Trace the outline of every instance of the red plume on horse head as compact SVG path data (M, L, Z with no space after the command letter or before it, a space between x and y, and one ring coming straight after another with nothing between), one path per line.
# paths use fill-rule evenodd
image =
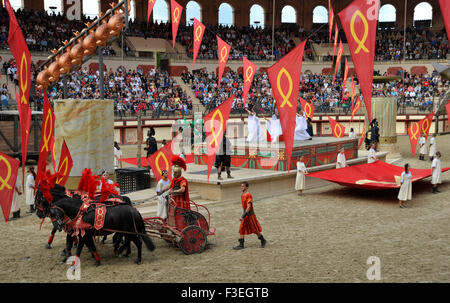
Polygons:
M58 172L51 174L50 170L48 170L44 172L46 173L41 173L39 184L40 184L40 189L45 199L50 203L52 202L53 198L51 191L55 186L57 178L58 178L62 175Z
M186 171L187 167L186 168L186 163L184 159L177 155L173 155L171 161L172 165L176 165L181 167L182 168Z

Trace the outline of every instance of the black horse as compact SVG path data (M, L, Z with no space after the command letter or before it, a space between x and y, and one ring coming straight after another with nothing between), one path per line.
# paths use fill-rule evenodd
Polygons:
M99 230L95 230L92 228L86 229L83 236L79 235L79 241L76 256L80 255L83 247L85 243L94 255L96 260L96 265L101 264L98 256L93 239L94 236L102 236L116 232L116 234L113 238L115 251L119 255L125 247L127 251L126 257L130 252L130 241L134 242L138 249L138 256L135 263L139 264L141 260L142 245L141 238L150 251L154 250L154 245L150 238L145 234L145 229L143 220L139 212L133 207L127 203L118 203L120 204L108 205L103 228ZM52 204L48 203L40 190L37 191L36 198L36 203L37 215L42 218L48 215L51 217L55 228L61 231L63 227L68 227L67 223L74 219L77 216L83 201L75 197L69 197L65 195L65 188L58 185L56 185L51 191L53 198ZM82 221L93 227L95 218L95 207L91 206L83 216ZM66 230L68 233L66 252L66 258L70 256L70 252L73 242L68 237L74 230ZM125 245L119 249L121 237L125 237Z

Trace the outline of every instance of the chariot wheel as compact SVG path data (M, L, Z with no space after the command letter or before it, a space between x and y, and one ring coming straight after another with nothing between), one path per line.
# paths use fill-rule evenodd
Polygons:
M179 243L180 248L184 254L188 255L196 253L201 253L205 249L207 242L207 238L206 234L203 229L199 227L194 225L190 225L183 229L182 232L183 237L181 239Z

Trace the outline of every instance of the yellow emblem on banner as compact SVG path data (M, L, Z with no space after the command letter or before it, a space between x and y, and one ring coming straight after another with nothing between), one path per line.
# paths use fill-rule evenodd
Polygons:
M169 167L169 164L167 158L163 152L159 151L158 155L156 156L155 163L157 169L160 175L162 172L162 170L159 165L159 159L162 157L164 161L165 166L168 171Z
M173 12L173 16L174 22L178 24L179 22L180 15L180 11L178 7L176 7Z
M343 133L342 127L338 124L336 123L334 128L334 132L335 134L338 138L342 137ZM340 130L339 131L338 133L336 129Z
M293 87L293 82L290 73L283 67L279 72L277 78L277 88L279 93L283 99L283 101L280 107L281 108L283 108L286 104L290 107L294 106L291 104L289 99L292 93ZM281 86L281 75L285 75L288 80L289 86L287 94L284 94L284 91L282 91Z
M220 52L220 57L221 55L220 61L224 63L226 62L226 58L228 54L228 51L226 46L223 46Z
M196 42L200 42L200 38L203 32L202 28L199 24L199 27L198 25L195 31L195 40Z
M51 138L53 123L51 111L52 110L48 109L48 113L44 124L44 143L40 152L44 151L44 149L48 152L50 148L49 146L49 142ZM49 123L48 123L50 118L50 127L48 127Z
M422 130L424 134L427 134L429 130L430 126L430 124L428 118L425 118L422 123Z
M312 110L312 109L309 103L307 102L305 102L305 106L304 110L307 117L309 118L311 116Z
M364 52L369 53L369 49L365 46L365 43L368 37L369 31L369 27L368 22L366 18L361 12L360 10L356 10L351 19L350 26L351 34L355 41L358 45L358 47L355 51L355 54L358 54L360 52L361 48ZM362 39L358 39L360 38L356 35L355 28L355 23L356 17L360 17L363 23L364 27L364 33Z
M20 77L19 82L20 80L21 98L21 104L28 104L28 102L26 98L25 93L28 87L28 77L27 79L28 69L27 64L28 64L26 56L24 51L22 57L20 65ZM25 76L24 74L25 71Z
M248 66L246 70L246 77L245 82L251 82L251 78L253 74L254 71L252 66Z
M218 139L221 135L223 129L223 125L224 121L222 114L220 110L216 110L212 117L210 121L211 131L211 133L213 137L212 141L210 142L210 146L213 147L213 142L215 147L218 145L217 137ZM220 119L220 128L218 132L216 134L216 131L214 127L215 117L218 115Z
M62 176L58 178L56 182L58 184L63 180L67 173L68 167L68 157L66 156L61 164L58 169L58 173L62 174L60 175ZM62 172L62 168L64 167L64 172Z
M418 122L416 122L412 124L410 128L411 133L412 137L412 139L418 140L417 135L419 132L419 127ZM415 129L414 127L415 125Z
M11 177L12 172L11 165L8 160L4 157L0 155L0 162L4 162L6 165L7 169L7 173L5 178L2 177L4 176L0 176L0 191L4 189L4 188L9 189L13 188L8 184L8 183Z

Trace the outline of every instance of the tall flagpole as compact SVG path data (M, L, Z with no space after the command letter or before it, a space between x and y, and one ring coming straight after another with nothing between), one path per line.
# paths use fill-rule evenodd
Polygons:
M274 34L275 12L275 0L273 0L273 10L272 27L272 57L273 61L275 61L274 54Z
M409 0L405 0L404 17L404 30L403 52L404 52L403 57L403 61L405 64L406 60L406 27L407 9L407 1ZM406 94L405 87L405 72L403 69L402 76L402 80L403 94L402 98L403 102L403 107L406 112L405 100L406 102L406 97L405 92Z

